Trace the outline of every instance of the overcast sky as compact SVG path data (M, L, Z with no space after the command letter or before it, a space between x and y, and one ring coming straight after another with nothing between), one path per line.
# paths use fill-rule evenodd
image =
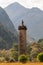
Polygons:
M18 2L24 6L28 8L37 7L43 10L43 0L0 0L0 6L4 8L10 4L16 2Z

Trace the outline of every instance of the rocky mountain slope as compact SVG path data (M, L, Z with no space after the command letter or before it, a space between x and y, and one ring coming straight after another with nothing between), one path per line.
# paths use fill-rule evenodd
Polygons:
M18 42L17 36L11 32L5 29L3 25L0 23L0 49L10 49L13 45L13 44Z
M32 8L30 9L26 8L20 4L16 2L14 3L13 3L6 7L5 10L12 21L15 26L15 27L17 30L19 25L20 25L22 19L24 20L26 27L27 25L28 31L28 36L35 38L36 40L43 37L43 11L38 8Z

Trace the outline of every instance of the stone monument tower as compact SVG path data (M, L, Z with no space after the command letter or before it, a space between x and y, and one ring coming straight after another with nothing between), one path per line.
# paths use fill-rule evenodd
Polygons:
M19 50L19 55L24 54L26 54L26 32L27 28L24 24L23 19L22 21L22 25L18 27L19 33L19 42L18 40L19 46L18 44L19 49L18 52Z

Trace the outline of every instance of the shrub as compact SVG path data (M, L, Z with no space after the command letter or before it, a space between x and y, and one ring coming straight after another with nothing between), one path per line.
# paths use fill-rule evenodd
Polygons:
M6 61L4 57L0 57L0 62L5 62Z
M11 49L10 52L10 57L14 59L16 61L18 61L18 52L16 51L13 50L15 49Z
M14 62L16 61L12 58L10 58L9 62Z
M27 56L23 54L19 56L18 60L23 63L27 62Z
M39 53L37 57L37 59L39 62L43 62L43 53Z
M9 57L5 57L5 59L8 63L10 59Z

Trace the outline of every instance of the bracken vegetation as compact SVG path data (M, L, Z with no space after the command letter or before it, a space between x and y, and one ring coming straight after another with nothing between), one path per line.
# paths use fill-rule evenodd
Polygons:
M26 56L27 58L26 58L28 62L41 62L41 60L39 59L39 56L41 59L43 59L43 57L42 54L40 55L40 53L42 53L43 52L43 39L38 40L37 44L36 42L32 42L32 43L27 44L27 53ZM0 62L18 62L18 58L20 58L19 60L21 61L21 59L23 59L23 58L21 58L18 56L18 44L15 43L12 47L12 48L8 50L3 49L3 50L0 50ZM22 60L23 63L25 59L24 60ZM37 60L37 57L38 57L38 60ZM40 61L38 61L38 60L40 60ZM40 40L42 40L40 41ZM25 56L24 57L25 58ZM21 56L22 56L22 55ZM43 61L42 62L43 62Z

